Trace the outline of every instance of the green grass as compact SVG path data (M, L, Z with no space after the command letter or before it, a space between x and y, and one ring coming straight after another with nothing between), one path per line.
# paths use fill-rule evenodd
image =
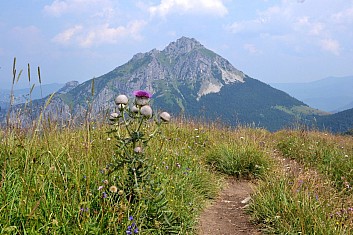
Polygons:
M110 182L106 185L102 182L110 177L105 172L106 165L112 160L115 144L113 138L107 134L108 127L98 126L94 129L59 129L55 127L51 127L35 134L21 130L3 131L0 135L1 142L0 146L2 177L0 189L0 234L7 234L106 234L124 234L130 222L127 217L133 214L137 224L142 227L144 223L148 223L148 218L144 218L149 202L139 205L120 204L117 208L110 208L109 200L113 200L114 194L109 192ZM203 158L204 145L192 137L194 133L192 126L185 124L173 124L165 128L162 136L153 140L146 152L154 169L153 176L154 180L160 182L160 187L164 189L167 199L167 207L181 222L172 230L179 234L192 234L195 227L196 219L206 200L215 197L219 189L221 178L208 170ZM102 191L107 191L107 199L102 198ZM155 234L150 231L140 231L140 234ZM97 190L102 185L103 189Z
M262 224L266 232L278 234L353 234L353 203L351 169L353 139L349 137L338 136L314 131L296 131L284 130L273 134L273 147L277 159L281 160L284 155L288 159L293 159L300 164L290 164L284 165L280 163L271 174L268 174L264 180L260 182L256 191L253 196L249 209L255 221Z
M338 193L333 191L329 186L322 187L323 182L319 182L317 178L310 174L302 174L295 176L287 176L280 174L272 175L260 183L255 194L253 196L253 203L251 203L249 209L256 220L262 222L262 225L269 234L350 234L352 230L349 223L345 224L345 219L337 216L336 212L340 211L335 209L341 205Z
M220 144L216 146L209 151L206 156L207 162L213 166L219 171L228 175L234 176L237 178L259 178L263 176L269 170L271 163L271 159L268 154L261 150L253 144L248 144L239 142L241 143L224 144Z
M165 210L177 220L170 221L169 233L182 234L195 234L197 226L197 218L208 200L212 200L219 192L225 175L255 180L257 186L249 206L249 211L255 223L271 234L353 234L352 162L352 151L353 141L351 136L337 136L313 131L309 132L284 130L276 133L271 133L262 129L242 127L234 129L218 124L206 124L177 119L169 125L164 126L160 136L152 139L145 153L153 171L151 177L162 188L166 198ZM0 234L126 234L126 229L134 222L140 227L139 234L160 234L158 230L165 218L158 218L150 221L148 216L154 203L159 203L158 195L154 198L146 194L146 200L134 206L121 199L117 199L117 195L109 191L114 182L123 182L124 171L114 176L107 174L106 168L115 153L115 144L113 136L107 133L109 126L101 125L72 129L51 124L39 130L5 129L0 132L0 167L1 171L0 192ZM276 155L280 158L284 156L298 161L303 169L296 171L282 171L283 167ZM134 216L134 221L128 219L130 215ZM103 198L103 192L107 193L107 198ZM124 188L118 185L120 191Z
M303 164L316 169L320 172L327 176L334 182L337 189L343 188L349 185L353 185L353 157L352 138L335 136L319 132L306 132L294 131L290 132L278 132L279 139L277 146L284 156L295 159Z

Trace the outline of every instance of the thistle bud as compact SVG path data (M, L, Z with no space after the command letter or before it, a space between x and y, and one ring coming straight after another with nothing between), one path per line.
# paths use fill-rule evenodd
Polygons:
M171 117L169 113L167 112L162 112L159 116L161 120L165 122L169 122Z
M120 95L116 97L115 101L116 105L122 105L120 104L126 105L128 103L128 99L126 95Z
M138 113L139 109L139 107L138 109L135 105L131 107L131 112L134 113Z
M111 121L115 121L119 116L119 114L114 112L115 113L111 113L109 119Z
M152 116L152 108L148 105L146 105L140 108L142 109L140 111L141 115L142 115L147 118L151 118Z

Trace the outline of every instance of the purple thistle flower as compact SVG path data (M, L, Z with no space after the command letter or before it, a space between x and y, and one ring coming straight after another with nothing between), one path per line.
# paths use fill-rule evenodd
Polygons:
M149 100L152 96L149 92L141 90L136 90L138 91L134 91L133 93L135 96L135 105L139 106L140 107L147 105L149 102Z
M151 98L152 96L153 95L148 92L143 90L137 90L133 92L133 94L135 97L144 98Z

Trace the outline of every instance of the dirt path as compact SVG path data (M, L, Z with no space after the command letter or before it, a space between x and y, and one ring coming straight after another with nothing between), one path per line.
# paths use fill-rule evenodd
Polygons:
M247 181L237 180L231 178L227 180L227 185L216 200L200 215L198 235L248 235L261 234L260 230L254 225L249 222L249 216L245 213L244 208L247 204L251 191L252 193L251 183Z

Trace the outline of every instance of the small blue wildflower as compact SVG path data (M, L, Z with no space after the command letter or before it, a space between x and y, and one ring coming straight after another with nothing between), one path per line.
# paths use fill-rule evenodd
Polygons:
M80 213L87 212L89 211L89 208L80 208Z
M137 226L135 222L131 222L133 223L127 227L126 234L137 234L139 231ZM134 220L133 216L129 216L129 221L133 221Z
M102 193L102 198L107 198L107 193L105 192Z

